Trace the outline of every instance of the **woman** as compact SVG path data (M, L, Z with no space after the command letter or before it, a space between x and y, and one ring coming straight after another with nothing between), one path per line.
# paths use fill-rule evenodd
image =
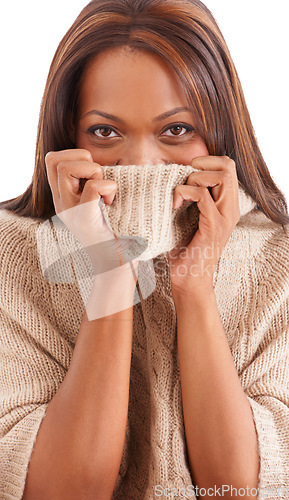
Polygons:
M1 216L1 371L4 380L1 446L1 498L111 498L200 497L287 498L289 493L288 382L288 219L286 201L270 176L257 144L237 73L225 42L210 11L198 0L101 0L89 2L63 38L52 61L40 112L34 177L25 194L2 204ZM128 221L116 235L117 220L111 207L123 197L130 217L136 205L144 207L145 216L158 221L156 235L173 220L173 211L193 207L187 220L192 222L190 239L180 223L174 227L182 236L167 248L160 237L159 254L153 254L156 282L154 290L135 301L137 282L140 278L142 251L129 255L125 236L132 236ZM73 250L78 251L69 279L64 263L56 280L46 278L42 257L56 261L53 244L39 246L47 220L70 259ZM85 306L80 286L84 280L89 257L93 283ZM155 198L162 204L156 214L148 209ZM166 190L163 172L175 191ZM168 220L159 216L169 206ZM56 215L64 225L53 224ZM108 259L105 270L98 266Z

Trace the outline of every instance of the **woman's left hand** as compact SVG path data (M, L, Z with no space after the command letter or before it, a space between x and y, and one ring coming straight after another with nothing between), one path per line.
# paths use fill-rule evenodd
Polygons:
M235 226L240 218L238 195L238 182L235 162L227 156L205 156L196 158L191 162L192 166L201 171L190 174L185 185L178 185L174 192L173 209L179 208L185 200L191 200L197 203L200 212L199 217L199 226L192 240L185 247L183 242L168 253L170 268L172 295L175 302L182 297L187 297L193 294L205 294L213 290L213 275L220 256ZM208 188L211 188L211 195Z

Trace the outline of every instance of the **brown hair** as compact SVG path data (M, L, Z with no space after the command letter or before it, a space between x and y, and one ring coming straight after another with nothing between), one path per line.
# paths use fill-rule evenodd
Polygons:
M180 79L196 117L196 128L206 145L210 155L227 155L235 161L239 181L246 191L256 202L259 209L273 221L283 225L289 222L288 210L285 197L273 181L258 146L238 75L225 41L213 16L206 6L200 0L92 0L81 12L58 46L51 64L41 105L36 146L35 168L31 184L23 194L0 204L0 208L5 208L23 216L29 216L42 219L48 218L55 214L52 196L46 173L45 156L47 152L75 148L69 136L69 119L76 116L79 87L84 68L91 58L106 49L123 46L151 51L160 55L173 67Z

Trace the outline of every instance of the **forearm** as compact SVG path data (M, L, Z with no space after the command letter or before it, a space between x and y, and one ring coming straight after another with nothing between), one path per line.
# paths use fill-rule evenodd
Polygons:
M51 401L39 430L30 465L32 474L37 474L37 482L40 486L39 497L52 499L61 498L71 498L71 494L82 493L87 485L86 498L110 499L119 469L124 446L128 407L132 336L133 310L132 306L133 289L128 290L125 286L126 282L121 279L110 288L110 301L121 293L132 304L128 309L89 322L86 311L83 317L69 369L59 389ZM95 280L88 305L93 311L93 304L98 304L97 310L102 299L109 299L100 287L100 279ZM27 484L29 488L29 473Z
M256 488L259 465L257 449L257 438L253 418L248 400L241 386L218 310L214 291L206 296L182 300L176 305L179 358L185 430L190 467L195 485L206 488L214 486L231 485L237 487L245 487Z

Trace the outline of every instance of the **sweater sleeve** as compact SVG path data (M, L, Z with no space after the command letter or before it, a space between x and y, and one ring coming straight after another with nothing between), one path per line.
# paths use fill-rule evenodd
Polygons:
M25 408L26 414L23 411L23 406L17 413L17 408L10 414L1 416L1 430L0 453L1 464L0 485L0 495L3 500L13 499L21 499L24 491L26 477L30 458L39 427L46 411L48 404L40 405L29 405ZM6 431L6 422L8 418L14 418L19 418L21 419Z
M76 334L78 330L78 323L73 325L73 304L69 306L72 295L73 285L57 285L53 293L59 293L52 300L51 287L43 277L40 267L35 242L35 226L23 217L22 221L11 215L0 219L0 372L1 376L0 399L0 498L4 500L21 499L23 495L29 462L37 434L49 403L57 391L67 372L73 351L72 323ZM55 317L59 306L59 318Z
M268 499L272 500L289 499L289 307L288 238L270 242L267 247L270 251L270 259L266 259L266 250L260 258L264 265L260 269L258 279L258 288L255 297L257 304L248 311L252 324L250 344L256 346L252 361L242 371L240 379L251 407L258 439L258 447L260 463L258 489L258 500Z

